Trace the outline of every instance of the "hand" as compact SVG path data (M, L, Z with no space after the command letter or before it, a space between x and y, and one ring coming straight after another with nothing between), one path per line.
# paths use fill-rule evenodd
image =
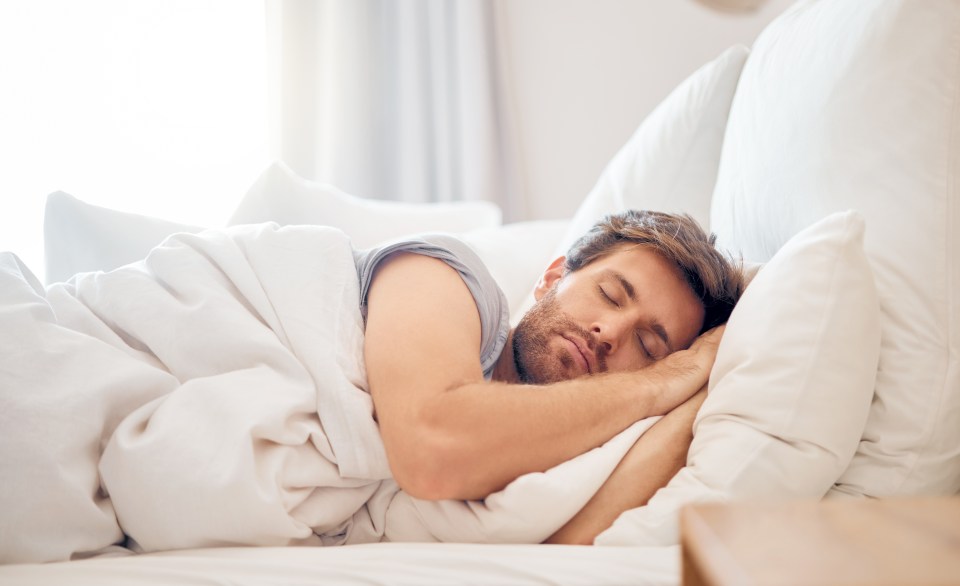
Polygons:
M715 361L718 348L726 326L720 325L699 336L688 349L676 352L640 372L653 377L659 383L660 391L655 398L652 409L655 414L664 414L684 402L698 391L706 388L709 375Z
M722 324L713 328L702 334L695 340L690 349L704 347L708 348L714 358L725 330L726 324ZM712 364L713 360L711 359L710 363Z

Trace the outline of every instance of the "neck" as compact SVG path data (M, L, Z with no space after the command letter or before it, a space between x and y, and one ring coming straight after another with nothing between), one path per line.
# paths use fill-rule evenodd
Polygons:
M520 381L516 367L513 344L514 334L514 330L511 330L504 347L494 367L491 380L519 385Z

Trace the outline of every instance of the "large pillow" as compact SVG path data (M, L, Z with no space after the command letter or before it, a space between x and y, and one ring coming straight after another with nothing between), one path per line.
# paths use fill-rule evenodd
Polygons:
M75 274L81 272L112 269L144 258L150 250L169 235L178 232L200 232L202 228L141 215L123 212L89 204L63 192L54 192L47 196L44 218L45 283L63 282Z
M597 539L597 544L677 544L679 508L690 502L753 499L772 501L823 497L846 468L857 449L871 403L880 347L879 304L872 271L862 247L864 228L863 219L854 212L836 213L796 235L757 273L731 315L710 376L708 395L696 419L686 466L644 506L625 513Z
M960 3L955 0L859 0L855 2L801 2L773 22L758 38L744 69L730 115L712 211L712 226L722 245L762 263L800 229L836 210L859 209L869 226L864 246L874 268L880 297L883 337L875 399L857 455L830 495L874 496L953 494L960 491L960 57Z
M248 191L229 220L228 225L274 221L281 225L294 224L318 224L338 227L346 232L357 247L369 247L388 239L421 232L442 232L459 233L475 229L496 227L502 223L501 209L492 202L478 201L439 203L409 203L366 199L347 194L330 185L309 181L297 175L285 163L275 162L265 171Z
M706 228L709 220L710 200L714 188L728 113L740 73L749 51L745 46L733 46L697 70L671 92L644 120L605 168L594 187L576 211L554 252L553 258L566 254L570 246L594 224L606 215L633 208L688 213ZM525 301L511 316L514 324L535 301L531 289Z

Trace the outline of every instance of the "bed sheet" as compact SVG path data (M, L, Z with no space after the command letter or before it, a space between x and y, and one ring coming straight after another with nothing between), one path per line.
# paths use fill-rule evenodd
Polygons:
M202 549L56 563L0 566L0 584L35 585L59 584L107 586L118 584L137 586L174 583L186 586L216 583L244 585L295 584L302 585L427 586L435 584L481 584L486 586L507 585L561 584L599 586L610 585L673 585L679 583L679 547L619 547L536 545L376 543L332 548L308 547Z

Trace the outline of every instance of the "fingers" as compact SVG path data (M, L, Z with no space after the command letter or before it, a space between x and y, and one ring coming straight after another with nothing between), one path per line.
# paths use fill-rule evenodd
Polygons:
M725 330L726 324L722 324L715 327L702 334L696 339L691 347L692 348L699 345L709 345L714 347L714 350L719 345Z
M704 375L708 374L713 365L725 329L725 325L720 325L704 333L697 338L691 346L690 349L694 355L694 362L705 371Z
M712 329L698 337L689 349L676 352L656 363L646 372L651 375L655 374L661 383L663 391L658 398L656 405L661 415L689 400L693 401L690 407L695 413L705 397L709 374L715 361L718 348L726 326L722 325Z

